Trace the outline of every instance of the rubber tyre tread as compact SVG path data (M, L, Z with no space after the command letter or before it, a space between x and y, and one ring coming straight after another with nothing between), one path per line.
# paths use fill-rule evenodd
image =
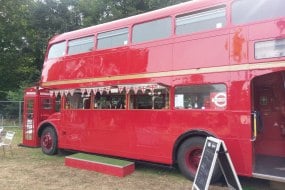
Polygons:
M184 156L186 152L194 147L201 147L202 151L203 150L204 144L206 139L203 137L193 137L184 141L180 146L178 150L177 158L178 166L180 170L181 173L188 179L192 181L194 181L194 180L196 173L191 172L187 166ZM212 178L211 182L216 182L221 179L222 173L219 167L219 166L218 162L217 162L213 172Z

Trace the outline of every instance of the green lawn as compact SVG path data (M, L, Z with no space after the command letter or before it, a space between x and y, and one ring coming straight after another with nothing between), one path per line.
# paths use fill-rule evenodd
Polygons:
M13 155L7 150L5 158L1 149L0 151L0 157L1 173L0 182L1 186L0 189L7 190L28 190L32 189L41 190L49 189L76 190L92 190L96 189L103 190L131 190L135 189L162 190L183 190L192 188L192 182L184 178L177 169L170 169L165 167L142 163L136 163L136 168L134 173L123 178L112 176L91 171L77 169L68 167L64 165L64 155L49 156L42 153L41 148L30 148L18 146L18 144L22 143L22 130L19 128L7 128L4 130L11 130L17 132L13 140ZM267 181L252 179L254 178L241 178L241 183L244 189L253 190L264 190L270 189L269 183ZM213 190L228 189L224 184L220 183L210 187Z

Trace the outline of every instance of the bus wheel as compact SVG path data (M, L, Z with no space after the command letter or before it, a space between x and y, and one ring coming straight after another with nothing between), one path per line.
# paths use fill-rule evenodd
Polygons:
M188 139L182 143L178 150L178 156L177 160L178 162L178 166L182 174L187 178L193 181L195 177L199 164L203 150L204 145L205 141L205 138L201 137L194 137ZM213 182L219 180L222 174L217 164L214 170L212 181Z
M46 127L48 128L45 128L41 136L41 146L43 153L47 154L48 155L53 155L57 153L57 137L56 133L54 129L50 127Z

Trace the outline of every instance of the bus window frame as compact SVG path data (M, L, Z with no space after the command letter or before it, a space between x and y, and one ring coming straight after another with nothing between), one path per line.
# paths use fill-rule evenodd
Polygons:
M228 109L229 107L228 87L226 83L206 83L204 84L189 84L177 85L173 87L173 100L172 98L173 104L173 109L177 111L178 110L183 110L202 111L224 111ZM175 101L176 93L176 89L179 88L184 87L188 87L207 86L205 85L209 86L218 85L223 85L225 87L225 91L221 91L226 94L226 104L224 108L215 109L213 108L206 108L205 105L200 108L186 108L184 105L182 108L176 107L176 99ZM209 91L209 96L211 93L211 91ZM222 92L216 92L217 94ZM210 99L208 100L212 101ZM208 97L210 98L210 96Z
M94 34L89 34L91 35L81 36L77 38L68 39L67 42L67 47L66 54L67 56L71 56L80 54L89 53L95 50L96 48L96 44L97 46L96 41L96 35ZM72 41L81 39L85 38L89 38L87 37L93 37L93 45L92 50L82 52L70 54L69 53L70 48L69 43Z
M46 60L44 61L49 60L56 59L64 57L67 55L67 40L66 39L64 40L53 43L49 45L48 50L46 56ZM65 45L64 54L62 56L54 57L49 58L49 54L52 47L57 44L64 43L65 41Z
M173 14L174 30L174 35L178 37L193 35L202 33L207 32L218 30L222 30L228 27L229 25L229 7L227 3L222 3L210 7L206 7L198 8L188 12L181 12L174 15ZM219 28L213 28L204 30L196 31L195 32L178 34L177 31L177 18L186 16L193 15L214 10L218 10L219 9L224 9L225 11L225 22L223 26Z
M130 44L134 45L147 43L151 43L153 42L167 40L173 37L175 28L174 23L175 25L174 17L171 15L167 15L160 17L142 21L141 22L133 23L131 27L131 30L130 37L131 35ZM169 36L161 38L148 40L144 41L136 42L134 42L134 34L133 36L135 26L140 25L147 23L153 22L159 20L165 19L168 18L170 19L170 24L171 24L170 28L170 32Z
M277 20L277 19L285 17L285 13L284 16L279 16L271 18L259 19L254 20L250 21L235 23L233 19L233 6L237 1L241 1L239 0L233 0L233 1L229 3L229 9L228 7L230 14L229 12L230 22L232 26L242 26L251 25L256 23L269 22L267 21Z
M115 28L108 30L100 31L96 32L95 39L95 49L98 51L110 49L121 48L128 46L132 43L130 41L131 31L129 26L123 26L125 27ZM101 38L98 38L100 34L114 31L118 30L122 30L123 29L127 29L127 43L119 46L115 46L109 47L100 48L98 47L99 43L99 39ZM110 35L113 36L117 36L115 35Z

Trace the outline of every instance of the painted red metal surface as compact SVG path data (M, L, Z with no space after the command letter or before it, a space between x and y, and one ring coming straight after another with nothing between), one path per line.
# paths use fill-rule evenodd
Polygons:
M49 90L47 89L40 89L37 87L33 87L25 90L24 100L23 119L23 145L26 146L35 147L39 147L40 145L40 139L38 135L38 128L43 120L47 119L50 115L54 113L54 108L55 102L54 98L50 97ZM44 101L48 100L48 105L47 102ZM43 107L45 106L50 106L48 107Z
M65 165L71 167L88 170L94 171L102 173L119 177L124 177L134 172L135 168L135 166L133 162L132 164L125 166L121 167L119 166L102 163L86 160L77 159L70 157L66 157L65 160Z
M277 77L276 82L267 83L267 86L277 85L282 86L281 73L284 69L285 57L257 60L254 56L254 46L255 42L285 37L285 30L279 29L285 19L271 20L246 25L234 26L230 21L230 5L232 1L216 0L207 0L191 2L125 19L59 35L55 37L49 42L49 46L54 43L114 29L124 27L131 27L136 23L172 15L173 17L177 15L222 4L227 5L227 27L215 30L181 36L176 36L173 31L171 37L166 39L138 44L130 44L123 47L94 51L87 53L62 57L58 59L45 60L41 81L42 86L57 90L106 86L112 86L124 84L161 83L170 87L170 110L94 110L69 110L63 109L42 122L39 126L49 123L55 127L59 139L58 148L70 149L116 156L167 164L174 164L179 139L190 132L198 132L202 131L224 140L227 146L236 170L239 175L251 176L254 165L254 157L256 153L284 156L284 137L281 133L281 124L284 119L279 117L280 107L270 109L272 121L276 121L279 128L266 128L266 133L260 136L254 144L252 140L252 111L259 108L255 99L259 93L253 93L254 89L263 88L262 81ZM212 103L212 110L180 110L174 108L174 90L176 86L203 84L217 84L222 83L227 86L227 105L225 110L216 110ZM259 82L253 83L254 78L276 72L267 78L263 78ZM278 100L285 99L284 93L278 96ZM270 119L267 119L265 125L271 126ZM276 91L282 91L280 86Z

